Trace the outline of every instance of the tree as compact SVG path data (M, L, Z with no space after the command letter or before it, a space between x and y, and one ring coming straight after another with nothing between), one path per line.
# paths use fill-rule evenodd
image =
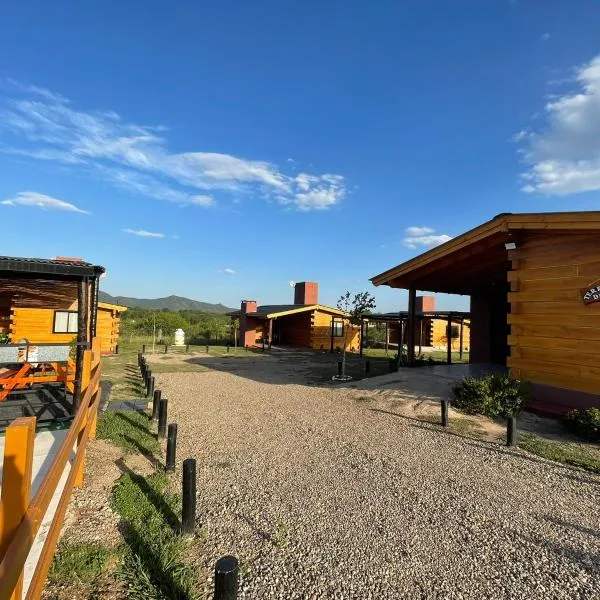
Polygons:
M371 311L376 307L375 298L368 292L356 293L353 298L349 291L346 291L340 298L337 303L337 308L349 314L348 319L349 325L354 326L360 326L362 321L362 315ZM348 331L353 329L353 327L344 327L344 339L342 359L342 372L341 379L346 380L351 378L346 376L346 351Z

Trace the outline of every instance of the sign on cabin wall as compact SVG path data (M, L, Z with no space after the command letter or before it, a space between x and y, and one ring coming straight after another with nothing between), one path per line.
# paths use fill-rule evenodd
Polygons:
M583 301L585 305L594 304L592 303L600 302L600 283L599 283L591 287L590 287L583 292Z

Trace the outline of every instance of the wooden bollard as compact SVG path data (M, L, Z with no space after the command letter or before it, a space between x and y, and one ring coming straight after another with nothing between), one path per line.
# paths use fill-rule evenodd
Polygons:
M196 513L196 463L195 459L189 458L184 460L183 465L182 490L182 533L192 533L195 527Z
M215 569L215 579L214 600L236 600L238 595L239 567L239 563L236 557L232 556L226 556L221 558L216 562Z
M517 445L517 420L516 416L512 415L507 418L507 435L506 444L509 448Z
M337 365L338 371L338 377L342 377L343 366L342 361L338 361Z
M209 345L206 345L206 352L208 355L209 351Z
M146 352L146 346L144 343L142 346L142 354L145 354Z
M177 424L172 423L168 425L167 445L166 456L166 471L171 472L175 470L176 445L177 437Z
M159 403L158 424L158 435L159 439L163 439L166 437L167 421L168 399L161 399Z
M230 351L230 346L228 343L226 347L227 349L227 353L231 352Z
M138 368L141 368L142 360L142 353L140 352L138 352L137 356L137 360Z
M114 352L116 356L117 355L119 354L119 345L117 344L116 343L115 348Z
M248 345L245 345L245 352L248 352Z
M168 352L168 344L165 344L164 347L164 353L167 354Z
M153 396L153 402L151 420L155 422L158 418L159 410L159 405L161 398L162 393L161 390L155 390Z
M186 347L186 354L189 354L189 344L187 344Z
M449 400L445 399L441 400L441 424L445 427L449 426L448 425L448 418Z
M147 397L151 398L152 396L153 398L155 383L155 378L156 377L152 376L149 379L149 381L147 389Z

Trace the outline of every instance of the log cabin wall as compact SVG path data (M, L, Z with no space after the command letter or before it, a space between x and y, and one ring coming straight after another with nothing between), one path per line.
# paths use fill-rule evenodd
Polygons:
M509 365L513 376L539 384L596 395L600 395L600 303L585 305L582 299L583 290L600 280L600 245L597 233L566 234L545 232L528 234L510 254L513 269L508 273L510 312L507 319L512 331L508 339L510 347Z
M100 341L101 354L110 354L114 353L119 340L120 326L120 311L114 308L99 303L97 314L97 339Z
M323 311L316 310L312 312L311 347L316 350L322 349L329 350L331 346L331 330L332 316L336 319L341 319L343 318ZM346 336L346 351L358 351L360 347L360 327L349 325L348 319L343 319ZM344 344L344 337L334 337L334 349L342 349ZM352 329L351 334L346 331L347 327Z

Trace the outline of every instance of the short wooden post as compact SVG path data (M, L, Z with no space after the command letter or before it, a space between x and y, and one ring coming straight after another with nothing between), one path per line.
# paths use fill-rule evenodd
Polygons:
M6 429L2 481L1 497L4 519L0 523L0 559L2 559L17 528L21 522L27 510L30 498L32 477L32 468L36 421L36 417L22 417L14 420ZM11 595L5 596L13 600L21 600L23 589L23 573L21 573ZM10 594L10 589L4 592Z
M248 352L248 345L245 345L245 352Z
M230 346L228 343L226 347L227 349L227 353L231 352L230 351Z
M196 463L195 459L189 458L184 460L183 465L182 492L182 533L192 533L195 527L196 513Z
M147 397L152 397L154 392L155 382L155 378L156 377L152 376L149 379L149 381L147 389Z
M141 368L142 360L142 353L140 352L138 352L137 356L137 360L138 368Z
M168 400L166 399L161 399L159 403L158 426L158 435L159 439L164 439L166 435L167 422Z
M509 448L517 445L517 420L516 416L512 415L507 418L507 437L506 444Z
M342 361L338 361L337 366L338 373L338 377L342 377L343 370L343 366Z
M449 400L445 399L441 400L441 422L444 427L448 427L448 420Z
M117 355L119 354L119 346L117 343L115 346L114 354Z
M164 344L164 353L167 354L168 352L168 344Z
M145 354L146 352L146 346L144 343L142 346L142 354Z
M168 425L167 445L166 458L166 471L171 472L175 470L176 445L177 437L177 424L172 423Z
M236 557L232 556L226 556L221 558L216 562L215 569L215 579L214 600L236 600L238 595L239 567L239 563Z
M186 354L189 353L189 344L187 344L186 347Z
M82 382L81 389L81 396L80 403L88 388L90 383L92 360L92 350L85 350L83 354ZM80 463L75 477L74 486L79 488L83 486L85 470L85 448L82 448L83 457ZM81 408L86 411L86 416L82 421L80 430L78 434L77 443L77 448L81 445L84 434L84 432L90 417L89 405Z
M206 352L208 355L209 351L209 346L207 343L206 348Z
M153 396L153 402L151 420L155 422L158 418L159 412L159 405L161 398L161 394L162 394L161 390L155 390Z

